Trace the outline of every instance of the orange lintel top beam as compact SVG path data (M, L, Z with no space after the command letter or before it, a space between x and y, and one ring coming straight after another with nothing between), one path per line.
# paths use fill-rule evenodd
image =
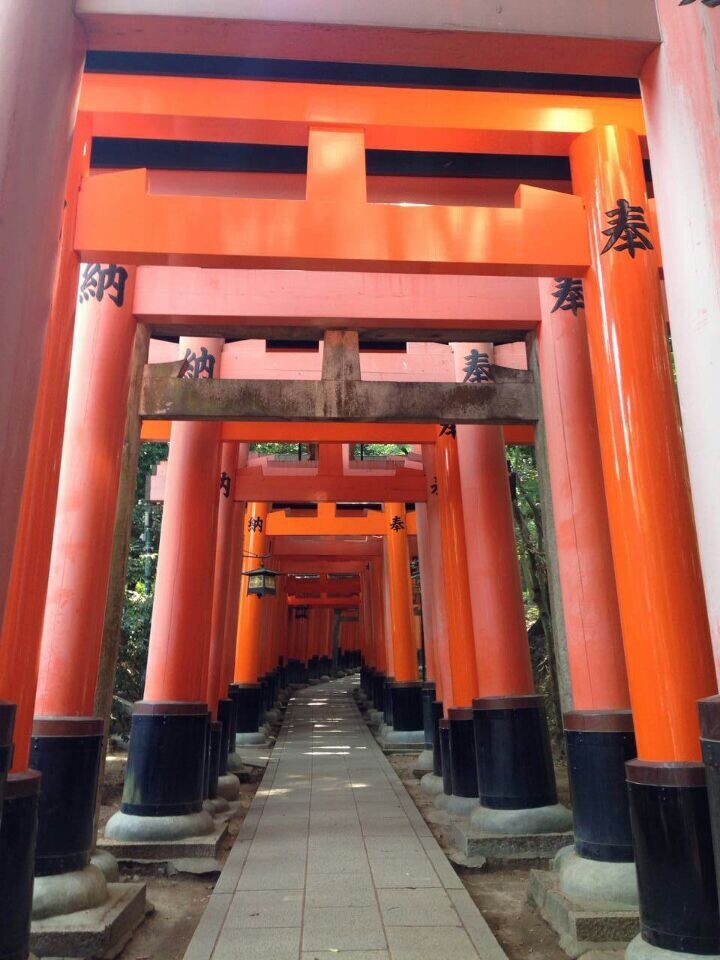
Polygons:
M147 193L147 169L93 176L82 181L74 244L83 261L199 266L316 269L336 268L357 271L463 273L530 276L584 276L589 264L588 233L583 203L578 197L521 185L514 208L485 208L465 206L372 204L356 200L285 200L225 197L157 195Z
M434 443L437 437L438 427L428 424L370 423L265 421L234 421L222 423L222 441L304 443L332 442L353 443L394 443L406 445L428 443ZM141 441L169 441L171 437L171 421L157 421L143 420L141 432ZM534 444L534 427L530 425L504 425L503 430L506 444Z
M307 145L309 125L349 125L364 129L369 149L566 155L572 138L596 126L611 124L628 127L644 137L645 129L641 99L479 91L398 88L206 78L88 74L84 75L79 109L92 113L95 136L265 143Z
M289 606L309 606L347 608L356 607L359 605L359 596L351 597L309 597L288 595L287 602Z
M333 502L320 502L317 516L294 516L286 510L270 511L267 518L267 534L272 537L281 536L382 536L388 534L388 522L384 513L376 510L364 511L365 516L346 516L341 512L337 513ZM406 514L408 535L416 535L416 520L415 513L411 511ZM379 479L376 484L376 496L385 500L383 479Z

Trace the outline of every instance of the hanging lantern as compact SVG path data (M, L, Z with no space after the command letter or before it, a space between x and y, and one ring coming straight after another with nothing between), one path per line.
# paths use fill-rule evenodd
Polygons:
M248 577L247 595L255 595L262 599L265 596L275 596L276 592L276 584L277 572L264 567L260 567L243 573L243 575Z

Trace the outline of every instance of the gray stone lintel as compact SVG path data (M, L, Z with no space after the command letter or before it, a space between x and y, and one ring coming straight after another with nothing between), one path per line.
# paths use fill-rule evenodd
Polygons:
M149 420L264 420L429 423L533 424L539 416L534 378L530 372L492 366L493 383L471 384L436 382L401 382L331 379L311 381L253 380L197 380L173 377L158 377L148 364L143 382L140 415ZM333 360L334 373L341 364L336 356Z

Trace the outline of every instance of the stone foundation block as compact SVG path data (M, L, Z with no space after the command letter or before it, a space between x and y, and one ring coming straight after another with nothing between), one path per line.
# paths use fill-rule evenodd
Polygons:
M173 840L139 841L103 838L98 838L98 849L109 851L120 862L161 863L194 857L216 859L220 845L228 829L228 822L214 822L214 831L206 835Z
M595 903L591 907L570 900L560 891L556 873L537 870L530 870L528 896L531 902L535 904L543 918L558 935L561 948L573 959L589 951L624 950L628 943L638 934L640 927L638 911L610 903Z
M487 834L469 828L467 820L460 823L451 823L453 846L465 857L473 859L485 857L489 860L509 861L528 860L552 860L558 851L574 841L572 832L529 834Z
M84 957L111 960L121 952L145 917L148 910L145 885L140 883L113 883L108 885L108 900L100 906L74 913L32 922L29 947L37 957Z

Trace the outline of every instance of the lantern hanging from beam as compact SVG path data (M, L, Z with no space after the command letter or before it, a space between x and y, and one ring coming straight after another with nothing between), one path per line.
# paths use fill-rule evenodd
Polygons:
M257 568L243 573L248 579L247 596L255 595L262 599L265 596L275 596L276 592L276 584L277 572L261 566Z

